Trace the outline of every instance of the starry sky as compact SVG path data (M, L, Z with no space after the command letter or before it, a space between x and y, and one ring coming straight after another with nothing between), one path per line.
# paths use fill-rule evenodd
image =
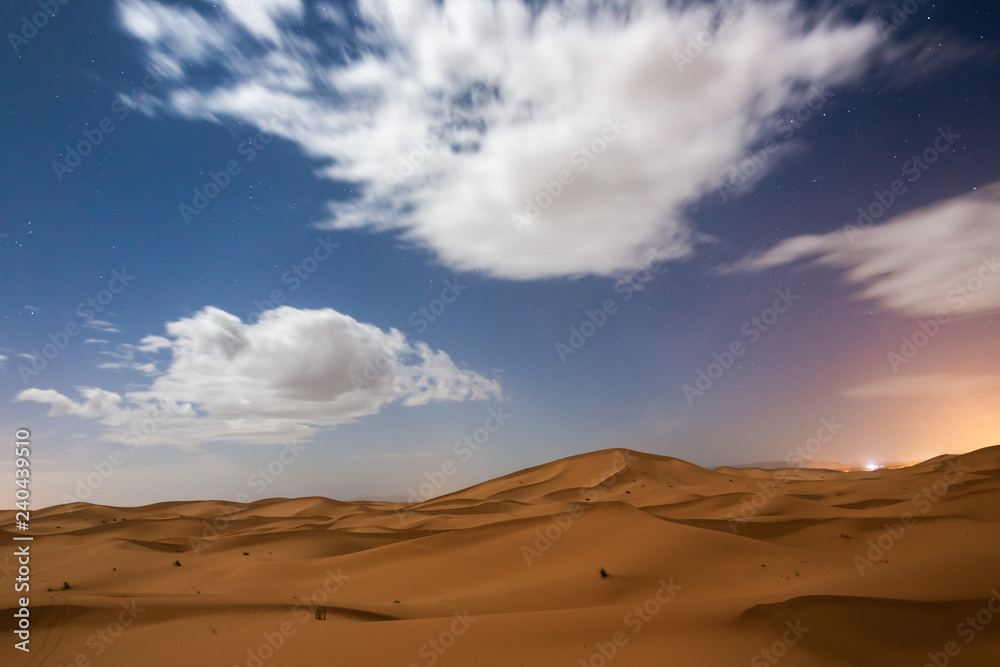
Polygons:
M421 499L564 456L624 446L710 466L764 462L896 463L1000 443L1000 120L1000 12L989 3L600 0L526 3L522 0L225 0L6 3L0 11L0 109L5 123L0 138L0 433L31 429L34 506L81 500L124 506L178 499L292 497ZM13 460L5 456L0 473L13 480Z

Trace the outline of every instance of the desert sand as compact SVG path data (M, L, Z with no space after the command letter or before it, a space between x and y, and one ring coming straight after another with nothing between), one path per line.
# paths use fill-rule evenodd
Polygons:
M412 506L385 502L342 502L321 498L272 499L241 505L224 502L176 502L126 508L79 503L48 508L32 514L31 654L14 650L14 512L0 512L3 636L0 665L244 666L615 665L874 665L1000 665L1000 450L997 446L958 456L942 456L904 469L852 472L810 469L705 469L681 460L614 448L547 463Z

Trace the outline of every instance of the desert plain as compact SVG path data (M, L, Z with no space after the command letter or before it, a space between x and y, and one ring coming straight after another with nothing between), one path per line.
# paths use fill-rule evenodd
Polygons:
M77 503L33 511L29 593L15 593L14 511L0 511L3 641L0 664L42 666L283 666L326 665L418 667L436 665L587 666L942 665L969 666L1000 665L1000 445L957 456L944 455L910 467L869 471L816 469L702 468L682 460L621 449L592 452L537 466L420 503L344 502L323 498L270 499L244 504L217 501L169 502L140 507L114 507ZM30 596L30 654L15 649L18 596Z

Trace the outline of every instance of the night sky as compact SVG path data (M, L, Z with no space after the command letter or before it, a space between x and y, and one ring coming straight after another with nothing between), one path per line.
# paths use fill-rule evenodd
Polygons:
M82 500L121 505L183 499L322 495L417 500L568 455L622 446L711 465L775 462L908 463L1000 443L1000 11L990 3L679 2L415 0L304 3L300 0L6 2L0 13L0 108L4 121L0 141L0 433L31 429L36 505Z

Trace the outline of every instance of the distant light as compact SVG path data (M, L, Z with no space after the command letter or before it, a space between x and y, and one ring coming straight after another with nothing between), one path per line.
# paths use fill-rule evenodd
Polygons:
M866 467L868 471L873 471L878 470L883 468L883 466L878 464L873 463L869 463Z

